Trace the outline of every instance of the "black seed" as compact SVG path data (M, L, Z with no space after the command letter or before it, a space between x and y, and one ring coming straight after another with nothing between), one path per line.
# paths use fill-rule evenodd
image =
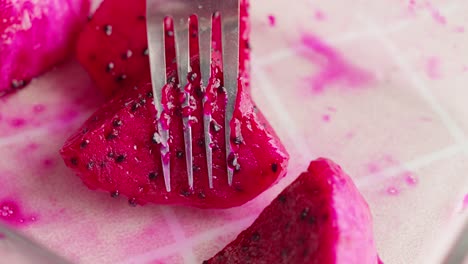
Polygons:
M272 163L271 166L272 171L275 173L276 173L278 169L278 165L276 163Z
M24 87L27 83L27 82L23 80L19 80L13 79L15 80L12 80L11 84L11 88L16 89L18 89Z
M221 94L224 93L226 93L227 92L225 88L222 86L221 86L217 88L217 92Z
M122 54L122 59L125 60L126 60L132 57L133 53L131 50L127 50L126 52Z
M239 184L235 184L234 189L238 192L242 192L240 193L244 192L244 190Z
M182 158L184 154L182 150L181 152L180 150L176 152L176 157L178 158Z
M198 98L203 98L204 94L202 89L200 87L196 88L195 93L195 94L197 97Z
M301 213L300 215L300 219L303 220L305 220L308 215L309 211L309 208L304 208Z
M140 103L136 103L132 105L131 111L134 112L138 110L139 107L140 109L141 105Z
M219 132L221 129L222 128L221 125L220 125L214 120L212 120L210 124L211 125L211 129L215 132Z
M286 258L289 254L288 250L285 248L284 247L281 251L281 256L282 258Z
M188 78L188 80L193 82L194 81L195 81L198 76L197 73L193 72L190 72Z
M110 158L114 157L114 153L113 152L109 152L107 156Z
M119 191L117 190L115 191L114 191L110 193L111 197L116 198L119 196Z
M85 140L81 142L80 147L82 149L87 148L85 147L89 144L89 140Z
M167 30L166 32L167 36L171 37L174 36L174 32L171 30Z
M241 247L241 251L246 252L249 250L249 247L244 245L244 246Z
M260 234L258 232L254 232L252 235L251 240L254 241L259 241L260 239Z
M117 80L115 81L119 83L124 81L125 79L126 81L127 76L124 74L119 75L115 80Z
M141 21L147 20L146 19L146 17L144 15L140 15L136 18Z
M128 201L129 205L133 207L136 207L137 205L137 203L136 198L130 198Z
M152 92L148 92L146 96L148 97L146 98L153 98L153 93Z
M108 72L108 73L112 71L113 70L115 66L113 62L109 62L106 67L106 72Z
M109 36L112 34L112 26L110 25L105 25L104 28L103 28L106 35Z
M206 197L207 196L203 193L205 192L199 192L198 197L201 199L205 199Z
M87 16L87 20L90 21L92 20L93 16L91 14Z
M155 180L158 175L158 173L156 172L151 172L150 174L149 172L148 178L151 180Z
M78 165L78 158L74 157L73 156L70 160L71 164L74 165Z
M118 119L114 119L116 120L113 120L113 126L116 127L120 127L122 125L122 121Z
M187 190L183 190L180 192L182 196L187 197L189 197L191 193Z
M251 46L249 41L247 40L245 40L245 45L246 49L251 49Z
M112 140L116 138L118 137L116 136L118 136L116 131L113 131L106 136L106 140Z
M120 155L114 160L118 163L122 163L125 159L126 157L124 155Z
M193 165L193 170L194 172L198 172L202 170L201 169L199 166Z
M243 140L241 137L236 137L232 139L232 140L235 145L239 145L242 144Z
M308 220L309 224L315 224L317 220L316 219L314 216L311 216Z
M204 147L205 144L204 139L198 139L197 141L197 145L201 147Z
M285 195L280 194L278 197L278 199L281 203L285 204L283 203L286 203L286 199L287 200Z
M101 169L102 168L106 167L106 163L105 162L101 162L100 165Z
M90 170L94 167L94 162L89 162L87 165L87 169Z
M145 56L148 56L149 54L149 49L147 48L145 48L142 53L144 57Z

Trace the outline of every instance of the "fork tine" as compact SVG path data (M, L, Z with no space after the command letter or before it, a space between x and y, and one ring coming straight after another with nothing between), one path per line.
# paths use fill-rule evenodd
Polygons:
M162 78L166 75L164 28L164 21L159 20L157 16L153 16L153 12L154 8L148 6L147 11L147 17L148 21L147 24L148 28L147 28L149 44L148 46L150 59L150 64L153 94L154 104L157 111L156 120L158 120L158 133L161 140L160 145L161 158L166 191L171 192L170 177L170 160L166 158L169 151L168 139L169 135L168 131L162 127L162 123L159 121L163 109L160 100L162 96L162 88L167 82L166 78ZM162 45L151 45L151 43L162 43ZM154 2L148 1L148 5L156 3Z
M220 3L221 23L223 59L223 70L224 84L227 94L227 99L225 119L225 130L227 166L228 180L228 184L232 186L233 178L233 168L229 164L229 157L232 151L231 144L231 134L230 125L234 112L237 95L238 87L239 50L239 16L240 4L238 0L225 0ZM234 20L230 20L230 18L235 18Z
M207 12L208 16L199 16L199 42L200 64L201 75L202 81L202 85L206 88L209 82L211 75L211 54L212 32L212 15ZM213 176L212 169L213 165L212 158L212 148L211 146L212 142L210 130L210 126L212 118L210 114L204 112L203 126L204 124L204 131L205 147L207 167L209 187L211 190L213 187ZM206 102L206 98L204 98L203 103L204 105Z
M187 82L187 77L190 65L189 60L189 17L185 15L183 16L175 16L174 21L175 41L177 49L176 53L178 69L178 76L180 89L185 95L185 102L183 103L183 107L189 107L191 93L185 91L185 85ZM193 171L192 148L192 131L190 123L190 116L183 116L185 154L189 188L193 190Z

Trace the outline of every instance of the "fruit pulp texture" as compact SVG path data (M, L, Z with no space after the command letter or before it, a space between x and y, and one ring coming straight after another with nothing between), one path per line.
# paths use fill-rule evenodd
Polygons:
M171 192L166 192L161 167L161 161L157 137L153 136L156 127L155 108L151 101L153 97L150 84L124 90L87 121L80 131L69 139L62 150L62 154L68 166L78 171L85 183L91 188L101 188L114 194L123 194L129 197L133 204L151 202L169 204L180 204L206 208L223 208L241 205L265 190L284 174L288 158L286 151L260 111L254 106L250 97L248 61L249 57L247 7L247 1L242 1L240 31L240 74L236 107L233 119L230 124L232 132L231 143L236 154L229 157L229 163L235 169L233 186L228 186L225 144L225 128L224 121L226 98L222 80L220 34L213 34L214 51L211 71L213 75L205 91L205 96L200 83L200 71L197 65L198 55L196 42L190 46L193 53L191 57L192 72L188 74L188 84L181 88L177 87L174 42L171 21L166 22L167 66L168 84L163 88L162 99L163 111L161 117L164 127L169 129L171 137L169 141L170 151L165 159L169 159L171 166ZM193 148L194 189L190 189L188 185L184 143L182 117L190 115L192 132ZM203 114L212 114L211 130L213 157L214 189L209 189L208 182L203 125ZM182 106L188 93L189 106ZM220 27L220 23L214 23L214 32Z

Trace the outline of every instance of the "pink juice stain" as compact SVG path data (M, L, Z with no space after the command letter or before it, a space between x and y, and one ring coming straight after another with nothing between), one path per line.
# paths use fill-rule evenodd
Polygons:
M12 200L2 200L4 201L0 201L0 221L2 221L8 224L15 226L22 226L27 225L37 220L35 216L25 216L21 209L19 203L16 202Z
M407 185L412 186L416 186L419 182L418 178L412 173L408 171L403 174L404 179Z
M269 26L270 25L272 27L276 26L276 19L274 15L268 15Z
M10 126L14 128L20 128L26 125L26 120L23 118L15 118L10 121Z
M315 20L320 21L322 21L326 19L326 17L324 13L320 10L316 10L314 14L314 16Z
M427 1L426 6L430 12L432 17L434 20L436 22L441 25L445 25L447 24L447 20L445 16L441 14L441 13L438 9L433 6L428 2Z
M307 79L310 83L313 92L319 93L325 90L329 85L341 82L344 82L349 88L357 88L367 84L373 80L373 75L370 73L351 64L337 51L314 35L308 34L304 34L302 37L302 43L306 49L306 55L314 64L318 64L321 68L318 73L315 74Z
M464 210L468 209L468 193L466 194L465 194L462 204L462 209Z
M426 75L431 79L438 79L442 77L440 66L440 59L436 57L431 57L427 60L426 65L426 69L425 67Z

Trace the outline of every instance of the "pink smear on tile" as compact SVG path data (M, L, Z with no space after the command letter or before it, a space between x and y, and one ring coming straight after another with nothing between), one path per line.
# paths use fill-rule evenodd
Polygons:
M387 188L386 193L389 195L393 196L397 196L400 192L395 186L391 186Z
M463 209L468 209L468 193L466 194L465 195L463 201Z
M350 140L355 137L355 133L351 131L349 132L347 132L345 136L346 139Z
M441 77L440 62L439 58L435 57L431 57L427 60L426 65L426 73L429 78L434 79L438 79Z
M42 162L44 168L48 169L54 166L55 164L54 160L51 158L46 158L48 159L44 159Z
M59 119L65 123L70 123L74 121L75 119L79 117L79 113L77 110L73 109L66 109L60 114Z
M308 34L304 34L302 37L302 43L306 49L305 55L315 64L318 64L321 68L319 72L308 78L307 81L309 82L313 92L318 93L322 92L332 84L341 83L345 83L350 88L359 88L373 80L372 74L349 63L345 59L340 53L314 35Z
M276 20L275 16L271 15L268 16L269 24L270 26L274 27L276 24Z
M26 123L26 120L22 118L15 118L10 121L10 126L14 128L19 128L23 127Z
M468 73L468 66L466 65L464 65L462 69L462 71L466 73L467 71Z
M34 216L26 216L22 211L18 202L16 202L10 199L5 199L7 200L0 201L0 221L6 222L8 224L16 226L24 226L36 221L36 217Z
M326 17L324 13L322 11L318 10L316 11L315 12L314 16L317 21L322 21L326 19Z
M455 32L460 33L464 33L465 31L465 27L463 26L456 26L454 29Z
M406 184L410 186L416 186L419 182L418 178L412 173L410 172L406 172L403 174Z
M322 120L325 122L330 122L331 118L330 115L326 114L322 116Z
M426 5L428 9L431 13L433 20L442 25L446 25L447 21L446 17L442 15L438 9L434 7L428 2L427 1Z

